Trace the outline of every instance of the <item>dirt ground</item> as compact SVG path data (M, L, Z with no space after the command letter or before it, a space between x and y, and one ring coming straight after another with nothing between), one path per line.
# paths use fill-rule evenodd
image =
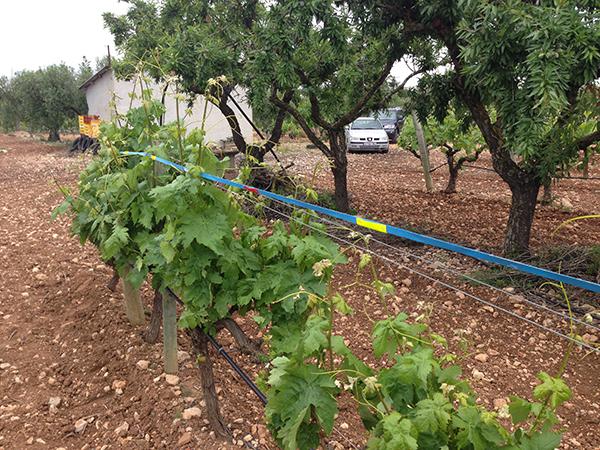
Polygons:
M443 154L435 151L431 153L431 168L440 167L432 173L435 193L427 194L419 160L406 151L402 151L392 144L388 154L348 154L348 184L352 207L366 217L401 226L415 227L426 232L477 248L499 251L502 245L504 229L508 216L510 201L510 189L495 172L467 167L459 174L457 194L449 195L442 192L447 184L448 172ZM553 193L556 198L553 206L538 206L532 231L532 247L557 244L598 244L600 240L600 227L596 221L578 222L553 235L553 231L566 219L585 214L600 213L600 157L596 157L595 164L591 166L590 180L562 179L553 185ZM280 156L285 166L293 163L291 172L303 174L308 183L323 189L333 190L333 181L325 159L318 149L306 150L306 143L289 142L281 146ZM477 162L470 165L491 169L490 154L484 153ZM574 171L572 176L582 176L579 172Z
M66 217L51 223L50 212L62 200L55 183L74 186L87 157L68 158L64 148L0 134L0 449L64 449L177 448L212 449L242 447L276 449L265 430L262 405L213 351L215 374L223 415L235 437L233 445L214 439L203 413L185 420L185 409L202 406L200 383L187 336L180 332L180 379L173 386L167 383L161 369L161 344L149 345L141 339L142 327L131 327L126 321L119 287L114 293L105 288L112 275L91 246L82 246L70 235ZM425 313L433 329L448 338L466 377L471 379L474 368L484 374L482 379L472 380L481 402L492 408L509 395L529 396L538 370L556 371L567 345L564 340L469 299L406 270L381 265L382 277L396 284L399 294L389 307L393 312L403 310L414 316ZM460 193L453 197L437 194L425 197L415 162L394 150L388 155L350 155L350 182L354 207L364 215L395 223L408 223L485 248L494 248L506 217L508 194L500 181L488 187L488 173L467 171L459 182ZM565 376L575 395L558 413L566 431L562 448L600 449L600 391L598 381L600 355L576 349ZM569 197L575 211L568 213L549 208L542 209L535 222L534 243L549 243L549 230L574 213L599 211L598 184L563 181L556 192ZM351 338L352 349L371 363L368 335L372 319L381 318L387 313L369 292L343 292L356 313L350 317L337 319L341 333ZM361 448L366 436L349 400L343 404L328 448ZM464 288L548 327L565 331L565 323L550 315L484 289ZM218 339L246 371L255 376L262 367L235 350L228 335L224 334ZM296 161L295 170L307 173L319 158L316 151L306 156L291 151L282 153L285 159ZM580 224L564 239L581 242L598 241L600 229ZM355 260L336 272L335 282L342 287L354 274ZM440 271L425 262L410 262L413 268L434 273ZM257 335L250 321L240 321L249 334ZM144 300L150 305L152 292L144 291ZM328 186L328 175L318 177L323 186ZM436 187L442 187L442 174L436 176ZM461 342L470 344L465 352Z

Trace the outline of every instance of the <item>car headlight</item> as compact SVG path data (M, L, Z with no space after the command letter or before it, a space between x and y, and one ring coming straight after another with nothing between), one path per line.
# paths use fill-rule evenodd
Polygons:
M384 129L388 130L389 129L394 129L395 127L396 126L390 124L388 125L384 125Z

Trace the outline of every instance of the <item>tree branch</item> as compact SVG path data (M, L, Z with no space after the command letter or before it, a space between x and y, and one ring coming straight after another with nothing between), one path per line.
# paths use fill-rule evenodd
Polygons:
M521 169L517 163L512 159L509 151L505 145L502 131L499 125L500 117L493 124L489 113L480 95L477 91L468 89L462 74L462 64L459 57L460 51L459 47L453 35L446 35L442 37L447 48L454 68L454 83L456 87L459 98L469 109L474 121L477 125L490 151L492 158L492 163L495 170L505 182L512 186L516 183L526 181L530 178L531 174Z
M404 90L406 83L415 76L426 72L427 70L422 68L415 71L414 71L404 79L400 85L396 87L393 91L388 94L381 103L383 105L387 104L391 99L391 98L399 92L403 90Z
M333 129L340 129L352 122L359 117L367 103L377 91L385 81L393 66L395 60L388 59L382 71L369 89L367 90L363 96L355 105L351 110L335 122L332 126Z
M600 130L598 130L594 132L583 137L576 141L577 148L580 150L584 150L591 145L595 143L600 142Z
M476 162L482 152L485 151L485 147L481 147L481 148L476 149L475 153L461 157L456 163L456 167L460 170L465 163L468 162Z
M279 110L274 123L271 134L268 140L264 145L263 150L263 154L270 152L279 141L281 137L282 133L283 124L287 113L285 109L279 108ZM289 104L293 97L294 93L292 90L289 90L284 93L282 100L283 103Z
M223 86L223 90L219 99L219 103L216 105L225 117L231 129L233 140L238 152L245 154L247 150L247 144L241 130L239 122L235 113L228 103L229 96L233 89L233 85Z
M408 151L415 157L420 160L421 158L420 153L415 149L411 146L407 146L409 147L403 147L404 150Z
M330 129L331 125L324 120L320 112L320 108L318 100L314 94L310 89L312 85L308 76L300 69L295 69L302 83L307 87L309 99L311 106L311 117L317 125L325 129Z
M291 103L286 103L278 97L275 89L273 88L271 92L270 100L274 105L290 114L297 122L303 130L311 142L321 150L326 157L330 158L332 157L332 153L326 144L320 139L317 136L309 126L304 118L297 109L292 106Z
M444 147L446 148L446 153L448 153L452 155L454 155L460 151L461 150L457 150L451 146L447 143L444 143L443 146Z

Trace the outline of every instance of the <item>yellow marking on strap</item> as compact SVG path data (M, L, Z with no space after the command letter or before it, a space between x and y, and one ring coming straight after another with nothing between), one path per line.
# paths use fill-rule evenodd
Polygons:
M357 225L367 228L372 229L379 232L386 233L387 233L387 225L381 223L375 222L357 217L356 220Z
M151 155L151 159L154 160L156 160L156 156L155 155Z

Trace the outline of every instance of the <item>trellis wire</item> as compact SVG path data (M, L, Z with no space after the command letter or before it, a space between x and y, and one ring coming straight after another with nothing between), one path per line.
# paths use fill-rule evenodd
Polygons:
M405 248L399 248L377 239L371 235L370 240L402 255L414 258L431 265L440 266L457 277L461 277L497 292L509 298L515 294L509 292L459 271L439 261L429 259L412 252ZM575 317L571 317L568 315L550 308L545 305L537 303L528 299L522 295L521 298L525 303L560 317L565 320L572 321L581 325L600 331L600 327ZM359 234L364 237L365 235L363 232L355 230L345 225L322 216L315 215L321 222L330 224L342 229ZM274 201L291 208L298 210L298 208L285 204L274 199ZM534 294L527 295L543 300L543 298Z
M515 312L484 299L451 284L433 277L423 272L408 266L386 256L378 253L368 248L357 245L355 243L303 222L289 215L263 204L248 196L245 196L222 187L223 190L230 192L235 195L249 200L274 213L305 226L356 249L360 251L368 253L402 269L411 272L446 288L460 293L469 298L503 312L504 313L528 323L536 327L581 346L595 353L600 353L600 349L593 346L585 342L575 339L568 335L520 315ZM286 203L279 202L287 207L290 207Z

